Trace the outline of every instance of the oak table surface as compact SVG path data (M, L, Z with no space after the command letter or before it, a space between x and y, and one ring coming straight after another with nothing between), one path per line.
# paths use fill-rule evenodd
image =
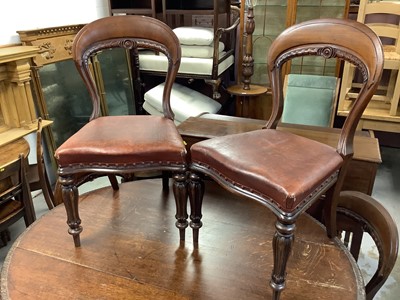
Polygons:
M1 287L1 299L253 299L270 299L271 291L268 283L272 267L272 242L275 218L269 210L258 203L230 194L211 181L207 182L203 208L203 227L200 231L199 249L194 249L191 242L192 237L191 230L186 230L186 242L179 242L179 234L174 224L175 205L172 190L163 193L161 179L151 179L120 184L120 190L115 192L109 186L80 196L80 215L82 220L81 247L75 249L72 238L67 231L65 206L60 205L42 217L26 230L15 242L6 259L2 270ZM287 287L284 291L281 299L364 299L364 288L359 269L349 253L338 240L328 239L322 226L309 216L305 215L298 220L293 251L288 263Z
M13 161L17 160L21 152L26 158L30 151L30 147L29 144L23 137L19 139L9 143L2 146L0 146L0 167L2 167L8 164Z
M20 154L23 154L26 158L30 151L30 147L28 142L24 138L20 138L16 140L4 145L0 146L0 172L7 165L14 161L18 159ZM0 182L0 191L3 191L10 187L11 184L10 179L6 179Z

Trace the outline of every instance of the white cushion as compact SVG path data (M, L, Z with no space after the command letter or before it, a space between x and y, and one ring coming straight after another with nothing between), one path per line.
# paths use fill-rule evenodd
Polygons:
M212 75L213 58L204 58L182 57L180 67L178 73L183 74ZM141 70L145 71L166 72L168 63L166 58L161 52L158 56L151 51L141 51L139 57L139 65ZM231 55L218 65L218 76L222 73L227 69L234 63L234 59L233 55ZM225 54L225 51L219 54L221 56Z
M213 45L211 46L207 46L187 45L181 45L182 57L189 57L208 58L212 58L214 53L214 49ZM225 47L222 42L219 42L219 50L220 54L224 49Z
M193 116L197 116L203 113L217 113L221 107L220 103L207 96L180 84L174 82L171 94L171 99L170 101L172 110L175 115L175 121L182 122L188 118ZM144 96L145 101L143 108L150 114L156 114L151 112L153 108L161 114L162 114L162 98L164 87L164 83L162 83L146 92Z
M178 27L174 29L173 28L174 34L175 33L179 40L180 44L187 45L194 45L207 46L212 44L214 39L214 33L212 28L196 27Z
M159 111L154 107L147 101L146 100L143 104L143 108L148 114L156 116L163 116L163 113ZM174 122L177 126L178 125L182 122L180 122L175 119Z

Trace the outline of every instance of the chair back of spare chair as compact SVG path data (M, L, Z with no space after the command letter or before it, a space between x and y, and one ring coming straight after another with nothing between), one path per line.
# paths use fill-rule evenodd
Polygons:
M87 25L80 30L74 40L72 51L73 60L88 89L92 99L93 105L93 111L91 116L91 120L100 116L100 100L98 91L95 80L90 69L90 58L99 52L105 49L116 48L124 48L130 51L131 66L138 66L138 50L143 48L153 50L165 54L168 60L168 66L163 99L164 116L172 120L174 116L170 106L170 94L171 88L180 65L181 51L178 39L169 26L158 20L150 17L134 15L125 15L123 16L115 16L99 19Z
M284 106L282 118L283 123L299 124L315 126L333 127L334 117L335 113L339 79L333 76L326 76L303 74L289 74L285 76L284 87Z
M55 201L53 192L46 169L44 158L44 155L42 143L42 130L43 128L42 123L42 119L38 117L38 127L36 133L36 163L29 164L26 171L26 176L31 192L36 191L42 191L45 201L49 209L53 209Z
M37 169L39 180L39 185L42 190L45 200L49 209L51 209L54 207L55 203L53 191L48 175L44 159L44 150L42 144L43 140L42 139L43 128L42 119L38 117L38 127L36 135L37 139L36 140L37 167Z
M38 127L36 133L36 164L34 167L37 167L38 177L40 177L40 174L45 174L44 164L43 157L42 137L42 119L38 117ZM32 187L31 186L31 191L33 191ZM41 178L38 178L40 182Z
M396 223L383 205L369 195L356 191L342 191L338 200L337 215L337 230L342 233L342 238L355 259L358 260L363 236L364 232L369 234L373 240L379 253L379 259L377 269L366 285L366 289L367 299L372 299L386 281L392 270L396 262L398 253L399 241L399 237ZM351 239L349 235L351 232Z
M26 162L22 153L18 159L1 168L0 173L0 182L2 183L2 189L0 192L0 231L3 231L22 217L25 219L25 223L27 227L34 222L36 218L31 196L25 174L25 166Z
M400 25L399 21L400 11L400 3L393 1L387 1L371 2L368 0L360 0L359 9L357 15L357 21L365 24L369 27L381 38L387 38L388 42L390 41L391 46L384 46L384 51L393 52L400 54L400 45L399 41L400 37ZM394 58L388 53L389 54L384 58L390 60ZM398 55L394 59L399 60Z
M375 33L368 27L355 21L338 19L321 19L303 22L287 29L275 39L270 48L268 55L269 69L273 98L273 106L271 116L265 128L275 128L280 120L283 112L283 88L282 67L287 61L300 56L320 56L324 58L337 58L345 60L355 65L361 72L363 79L362 89L343 125L337 147L337 151L343 156L351 156L353 152L353 138L359 120L378 85L382 74L383 64L383 52L381 42Z

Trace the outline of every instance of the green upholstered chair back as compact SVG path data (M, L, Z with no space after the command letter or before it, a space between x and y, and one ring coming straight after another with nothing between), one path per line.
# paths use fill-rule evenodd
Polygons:
M285 79L285 93L284 108L282 116L282 122L287 123L308 125L329 127L333 125L333 119L335 111L335 107L337 92L337 86L338 78L331 76L310 75L298 74L289 74Z

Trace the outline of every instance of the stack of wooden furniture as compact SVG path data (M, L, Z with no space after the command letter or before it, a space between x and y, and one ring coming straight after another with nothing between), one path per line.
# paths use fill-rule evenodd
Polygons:
M30 183L27 177L27 158L30 150L29 143L23 138L27 135L37 131L37 119L31 86L31 59L37 54L39 49L33 46L16 46L12 47L5 47L0 49L0 163L0 226L2 245L5 245L10 239L8 227L18 220L23 217L27 227L35 220L35 213L33 207L30 191ZM31 170L39 171L37 165L33 165ZM52 121L44 121L43 125L48 126ZM37 178L39 187L39 178Z
M400 45L399 41L400 37L400 2L380 1L382 2L371 2L367 0L361 0L359 6L357 17L357 21L367 24L382 40L384 45L384 54L385 58L384 67L384 75L379 88L373 97L362 117L359 124L359 129L367 129L400 133L400 112L399 108L400 86ZM345 63L344 66L337 113L340 116L346 116L355 99L359 92L360 86L355 68L350 63Z

